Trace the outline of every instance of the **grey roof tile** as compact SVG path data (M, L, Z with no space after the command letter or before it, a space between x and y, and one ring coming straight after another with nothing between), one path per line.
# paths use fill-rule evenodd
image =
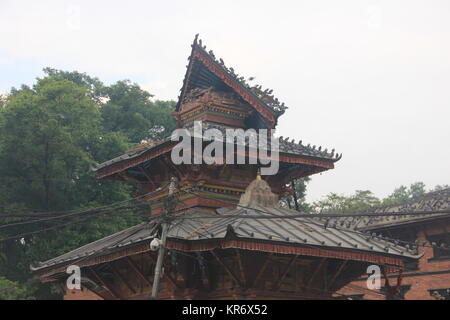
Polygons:
M370 234L343 228L325 227L325 223L316 218L304 217L292 219L282 218L288 214L298 215L297 211L278 208L237 208L227 211L226 218L213 216L206 218L204 213L194 212L185 215L183 219L173 224L168 233L168 239L177 239L186 241L212 239L220 240L225 238L231 229L238 238L245 239L272 241L276 243L288 243L301 246L310 246L353 250L413 258L418 258L415 250L405 248L387 240L376 238L372 238ZM77 259L79 257L96 256L106 254L112 250L149 240L156 236L157 223L143 223L91 243L60 256L41 263L33 270L35 271ZM257 216L265 216L261 211L270 211L267 216L277 215L281 218L260 219L245 218L244 215Z

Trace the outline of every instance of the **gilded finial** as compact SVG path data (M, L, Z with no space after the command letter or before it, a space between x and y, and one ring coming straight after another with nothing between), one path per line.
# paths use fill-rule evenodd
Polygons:
M261 176L260 167L259 169L258 167L257 172L256 180L261 180Z

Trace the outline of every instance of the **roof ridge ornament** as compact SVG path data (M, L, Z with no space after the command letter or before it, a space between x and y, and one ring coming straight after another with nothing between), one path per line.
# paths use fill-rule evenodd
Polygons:
M193 57L195 50L200 50L201 54L209 57L224 73L229 75L234 81L256 99L258 104L267 109L268 110L261 113L270 112L264 116L268 116L272 126L276 124L278 117L282 115L288 107L283 103L281 103L277 98L272 95L273 89L267 89L263 91L261 85L252 86L248 85L250 81L254 80L254 77L250 77L247 81L243 76L239 76L232 67L227 68L222 58L216 58L212 50L207 51L206 46L204 46L201 39L199 39L199 34L196 34L192 46L192 51L189 60ZM189 67L183 83L181 99L186 92L187 87L186 82L190 69ZM180 105L180 98L177 107L177 111Z

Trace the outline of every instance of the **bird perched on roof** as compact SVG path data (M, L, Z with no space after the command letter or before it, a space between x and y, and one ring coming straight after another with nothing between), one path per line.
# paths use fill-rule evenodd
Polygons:
M225 65L224 61L221 57L219 60L219 61L221 65Z
M249 76L248 81L252 81L256 78L254 77L250 77Z

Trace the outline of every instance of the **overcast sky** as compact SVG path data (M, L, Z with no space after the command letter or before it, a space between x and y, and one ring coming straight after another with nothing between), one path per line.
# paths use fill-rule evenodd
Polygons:
M75 70L97 76L107 84L126 78L136 82L160 99L176 99L183 79L192 40L197 32L206 45L241 75L257 77L254 82L273 89L275 95L290 108L280 119L277 134L344 153L335 169L313 177L308 192L308 200L315 200L330 192L349 194L358 189L370 190L380 197L387 196L396 186L422 181L430 188L438 184L450 184L450 0L416 1L334 1L231 1L43 1L0 0L0 92L8 92L13 85L32 84L46 66L66 70Z

